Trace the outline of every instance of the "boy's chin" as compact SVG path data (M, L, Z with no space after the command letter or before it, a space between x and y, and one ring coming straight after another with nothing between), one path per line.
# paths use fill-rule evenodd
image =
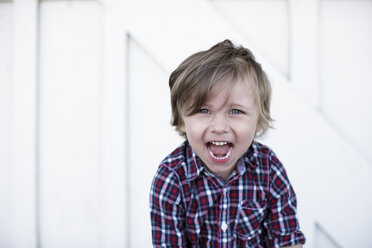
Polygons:
M227 180L231 174L235 167L235 165L229 165L231 166L224 165L226 166L217 165L219 166L213 165L215 166L208 166L207 164L207 169L213 174L222 178L225 180Z
M236 161L228 161L230 162L220 163L215 163L211 162L205 163L204 164L208 170L209 171L215 175L221 176L221 174L224 175L228 174L229 176L236 166Z

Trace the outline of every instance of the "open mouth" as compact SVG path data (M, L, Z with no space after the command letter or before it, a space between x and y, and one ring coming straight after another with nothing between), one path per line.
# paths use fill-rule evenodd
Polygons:
M228 159L230 157L232 150L232 143L225 141L213 141L207 143L207 147L208 153L214 160L221 161L221 162Z

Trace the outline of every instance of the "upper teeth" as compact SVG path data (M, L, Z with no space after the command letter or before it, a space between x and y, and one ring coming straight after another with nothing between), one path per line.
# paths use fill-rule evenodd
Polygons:
M216 145L220 146L225 145L229 143L225 141L221 142L212 141L211 143L215 145Z

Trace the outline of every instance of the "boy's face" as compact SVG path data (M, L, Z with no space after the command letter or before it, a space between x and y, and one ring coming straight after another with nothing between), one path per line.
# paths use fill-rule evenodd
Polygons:
M193 150L199 157L210 171L226 180L234 168L237 162L250 146L255 136L259 114L255 102L254 98L247 81L239 81L233 87L225 86L210 97L203 107L197 113L190 116L183 115L184 124L180 129L186 133L187 138Z

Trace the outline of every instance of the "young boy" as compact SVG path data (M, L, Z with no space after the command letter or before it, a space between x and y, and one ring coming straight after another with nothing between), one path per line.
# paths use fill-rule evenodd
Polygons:
M150 199L153 247L302 247L305 241L296 217L296 197L282 165L274 153L267 147L253 139L264 134L271 124L270 109L271 88L268 79L250 51L246 48L234 46L228 39L205 51L199 52L189 57L171 74L169 82L171 93L172 115L172 124L187 140L162 161L152 183Z

